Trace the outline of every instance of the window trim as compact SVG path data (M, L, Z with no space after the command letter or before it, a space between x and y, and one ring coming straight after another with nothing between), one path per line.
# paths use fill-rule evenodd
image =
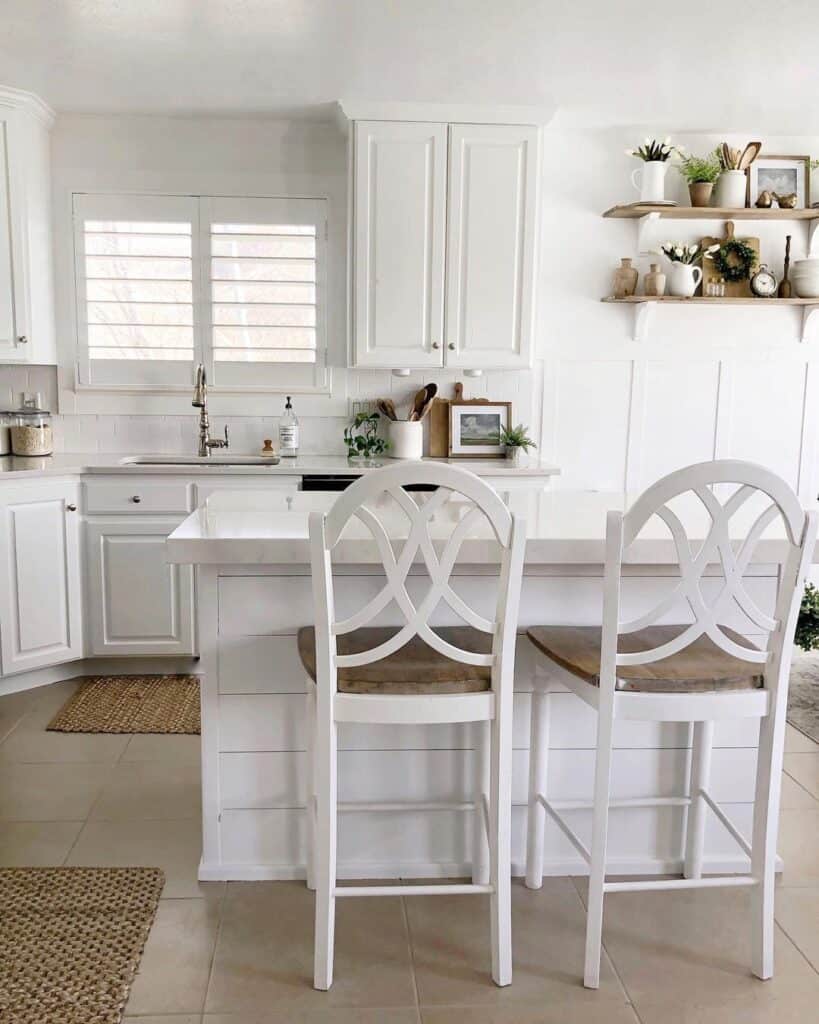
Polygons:
M73 388L76 395L139 395L163 405L177 395L186 394L192 385L196 362L204 362L209 371L209 390L217 405L233 396L299 394L326 398L332 395L329 335L329 310L331 290L329 227L330 202L325 196L222 195L211 193L191 193L71 190L70 197L73 249L71 265L73 277L72 298L74 327ZM304 204L313 204L317 214L316 251L317 302L316 307L317 362L310 364L292 364L297 367L312 366L313 382L308 385L288 372L289 363L278 363L277 381L257 385L219 383L213 372L213 358L209 343L211 314L210 275L210 212L214 204L242 204L264 201L293 205L304 216ZM92 381L89 371L86 306L83 221L92 215L81 208L87 199L95 204L94 219L102 219L99 210L112 212L110 219L126 220L142 207L147 213L160 207L180 211L186 206L191 210L192 240L192 283L194 319L194 354L190 381L165 384L151 383Z

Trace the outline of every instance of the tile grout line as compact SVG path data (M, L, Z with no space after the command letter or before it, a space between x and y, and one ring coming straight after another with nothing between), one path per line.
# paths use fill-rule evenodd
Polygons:
M420 999L416 974L414 948L412 940L412 935L406 901L406 897L402 895L400 899L409 953L416 1012L420 1024L422 1020Z
M201 1010L201 1016L204 1021L210 988L212 982L217 948L221 937L223 925L223 921L228 894L228 882L224 882L222 894L219 900L219 914L215 938L210 958L207 982L204 989L204 993Z
M794 947L809 967L815 974L819 975L819 969L814 965L795 940L778 920L775 920L775 928L778 928L782 933Z
M783 768L783 775L785 775L806 794L819 804L819 799L798 780ZM819 807L815 808L791 808L795 810L804 810L819 809ZM782 811L790 808L780 808Z

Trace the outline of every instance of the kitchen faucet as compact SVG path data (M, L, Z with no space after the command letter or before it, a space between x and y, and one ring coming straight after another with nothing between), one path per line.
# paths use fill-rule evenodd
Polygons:
M229 436L227 424L224 429L224 439L210 439L209 422L207 407L207 384L205 366L200 363L197 368L194 394L191 405L200 409L199 426L199 436L198 457L209 457L213 448L229 448Z

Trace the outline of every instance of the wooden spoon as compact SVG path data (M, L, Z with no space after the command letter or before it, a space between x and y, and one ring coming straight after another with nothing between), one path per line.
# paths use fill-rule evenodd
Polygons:
M425 417L429 411L438 392L438 386L434 383L426 384L426 396L417 417L419 421Z
M396 410L393 400L389 399L379 399L376 404L379 411L380 412L389 419L395 421L398 419Z
M760 153L762 146L762 142L750 142L743 151L738 164L738 169L744 171L748 169Z
M732 163L731 150L727 143L723 142L721 148L722 160L726 169L732 169Z

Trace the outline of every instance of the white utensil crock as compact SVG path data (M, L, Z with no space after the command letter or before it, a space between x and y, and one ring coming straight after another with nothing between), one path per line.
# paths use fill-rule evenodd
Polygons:
M643 163L632 172L631 179L634 188L639 191L641 202L650 203L664 200L664 184L668 163L664 161L648 161Z
M389 439L391 443L389 457L397 459L421 459L423 452L423 423L416 421L389 421Z
M738 170L723 170L718 179L714 194L714 205L719 207L735 209L745 208L747 183L746 172Z
M669 282L670 294L677 297L692 297L700 283L702 279L702 271L699 267L678 262L673 262L670 267Z

